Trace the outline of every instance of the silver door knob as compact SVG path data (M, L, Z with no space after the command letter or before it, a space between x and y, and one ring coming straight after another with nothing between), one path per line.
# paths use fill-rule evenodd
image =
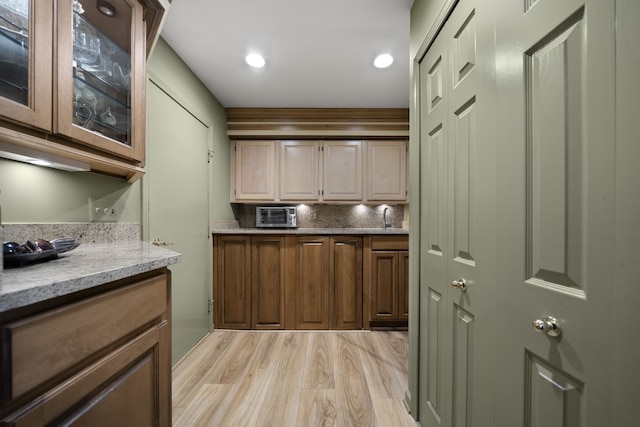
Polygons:
M532 322L535 331L541 334L546 334L552 337L558 337L562 332L556 318L550 316L546 316L541 319L537 319Z
M464 292L466 291L466 287L467 288L465 279L461 278L461 279L454 280L451 282L451 286Z

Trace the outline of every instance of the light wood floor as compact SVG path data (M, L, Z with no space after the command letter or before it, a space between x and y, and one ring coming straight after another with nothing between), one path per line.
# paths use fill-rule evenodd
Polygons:
M369 426L388 427L417 426L403 405L404 394L407 389L407 362L408 346L407 333L397 331L309 332L287 331L272 332L254 331L216 331L207 337L173 369L173 426L275 426Z

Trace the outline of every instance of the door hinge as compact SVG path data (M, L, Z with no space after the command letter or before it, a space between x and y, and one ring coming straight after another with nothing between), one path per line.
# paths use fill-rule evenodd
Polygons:
M213 307L213 301L214 303L213 299L208 299L208 313L212 313Z
M214 152L214 150L209 150L211 149L207 150L207 163L210 163L212 158L213 158Z

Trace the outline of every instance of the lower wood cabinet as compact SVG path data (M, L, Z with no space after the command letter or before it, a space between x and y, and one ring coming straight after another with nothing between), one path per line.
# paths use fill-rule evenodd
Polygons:
M214 238L214 287L215 309L214 323L216 328L227 329L250 329L252 324L251 319L251 237L239 235L219 235Z
M28 308L2 313L0 346L2 354L0 397L0 426L88 425L104 425L107 419L109 425L166 426L171 425L171 371L169 310L170 304L170 273L166 268L155 272L100 287L110 289L96 294L97 289L88 290L88 296L72 295L45 302L44 308Z
M295 275L288 292L295 295L295 329L362 329L362 237L348 236L327 237L323 236L303 236L295 238L295 260L293 268Z
M294 329L329 329L331 316L330 305L329 258L329 237L304 236L295 238L295 247L293 267L294 275L293 280L290 280L289 294L293 296L294 306L292 310L295 314L295 320Z
M341 237L331 237L330 242L331 247L330 256L330 287L333 291L334 299L331 306L334 314L333 325L334 329L362 329L363 323L363 248L362 237Z
M253 329L284 329L285 325L285 240L284 236L253 236L251 240L251 325Z
M261 235L257 236L237 235L215 235L214 240L214 262L215 328L227 329L362 329L363 285L363 244L361 236L325 236Z
M367 238L365 252L365 269L366 275L365 284L368 303L365 309L365 319L364 326L366 330L371 326L403 326L408 323L408 309L409 305L408 298L408 238L404 236L372 236Z

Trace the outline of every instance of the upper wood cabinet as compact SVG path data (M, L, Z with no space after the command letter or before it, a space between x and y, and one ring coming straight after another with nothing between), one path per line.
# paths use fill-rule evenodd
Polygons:
M323 161L324 167L322 196L324 200L331 201L362 201L362 157L363 146L362 141L326 141L323 145Z
M105 16L90 1L84 1L84 11L72 6L73 0L58 1L57 28L56 118L56 132L99 150L142 163L144 154L145 52L145 32L143 6L135 0L122 0L112 3L116 9L114 17Z
M236 184L232 190L231 201L238 200L274 201L276 196L275 191L276 147L272 141L237 141L232 148L232 167L230 168L232 175L232 184Z
M287 201L310 201L319 200L320 196L320 180L319 171L321 143L317 141L282 141L280 148L280 200Z
M0 115L8 119L48 131L52 131L52 85L53 45L52 41L53 29L53 7L51 1L30 1L24 0L20 2L0 3L0 28L0 95Z
M273 141L256 141L242 140L232 142L230 165L231 177L230 200L234 202L281 202L298 203L321 202L351 203L374 202L406 202L406 141L400 140L381 141L337 140L326 141L308 140Z
M275 169L275 195L263 198L246 197L237 194L236 168L240 166L233 150L231 161L231 202L256 202L311 203L318 202L341 203L402 203L406 201L406 144L409 134L409 110L405 108L378 109L356 108L227 108L227 134L234 144L243 141L271 141L276 151L274 163L265 158ZM254 196L261 191L246 191ZM368 153L368 147L372 147L373 153Z
M131 180L141 176L144 163L145 123L144 112L147 44L155 41L164 14L169 6L169 0L112 0L109 4L114 10L112 17L101 12L94 1L53 0L16 0L0 4L0 71L0 141L22 149L51 156L82 162L95 171L124 177Z
M407 179L406 160L407 146L405 141L368 141L367 146L366 199L370 201L385 201L398 200L402 201L406 200L407 194L406 183Z

